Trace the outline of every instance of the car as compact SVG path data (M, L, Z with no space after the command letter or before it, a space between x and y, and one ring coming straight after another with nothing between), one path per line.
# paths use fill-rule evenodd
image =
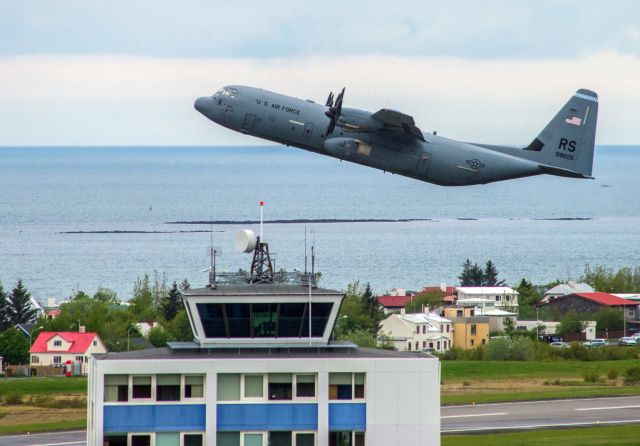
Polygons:
M607 345L607 343L606 339L601 338L597 338L590 341L583 342L583 346L590 348L596 348L603 347Z
M565 342L558 341L556 342L549 343L550 347L557 348L570 348L570 346L569 344Z
M618 344L622 346L636 346L637 344L637 340L632 337L623 337L618 340Z
M637 341L635 342L640 343L640 332L636 333L631 336Z

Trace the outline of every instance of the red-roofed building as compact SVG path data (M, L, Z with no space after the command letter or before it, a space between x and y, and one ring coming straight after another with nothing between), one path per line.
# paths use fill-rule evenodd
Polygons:
M596 313L601 307L617 308L624 309L625 319L630 320L635 319L635 313L638 306L638 302L626 299L604 292L591 292L589 293L574 293L559 297L540 304L540 306L546 306L557 309L563 314L571 310L574 310L579 313Z
M82 374L86 374L87 370L86 366L91 355L95 353L106 353L107 349L102 341L96 333L76 332L41 332L36 339L30 349L31 357L31 366L50 366L63 365L68 361L76 361L82 363Z
M393 313L399 313L404 314L404 306L414 297L409 295L407 296L399 296L385 295L378 297L378 302L382 307L385 314L386 315Z

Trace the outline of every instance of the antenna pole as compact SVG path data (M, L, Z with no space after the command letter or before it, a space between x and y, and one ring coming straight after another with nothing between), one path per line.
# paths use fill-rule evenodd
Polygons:
M260 240L261 242L264 240L263 235L263 210L264 202L262 201L260 201Z
M305 266L304 273L307 274L307 227L305 223L304 228L304 240L305 256L304 261L305 259Z
M311 277L308 283L309 303L308 301L309 309L308 313L309 315L309 344L311 347L312 343L312 284Z

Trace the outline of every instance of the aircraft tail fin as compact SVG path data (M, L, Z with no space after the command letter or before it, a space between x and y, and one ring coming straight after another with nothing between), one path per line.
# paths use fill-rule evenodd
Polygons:
M598 107L598 98L595 92L580 88L535 139L524 150L537 152L536 156L531 153L529 157L540 163L540 167L544 172L555 175L582 178L592 178L592 170Z

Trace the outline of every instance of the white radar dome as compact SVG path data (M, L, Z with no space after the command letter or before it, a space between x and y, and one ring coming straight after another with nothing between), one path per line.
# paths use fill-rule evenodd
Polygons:
M257 239L253 231L245 229L237 232L234 241L234 245L237 250L241 252L248 253L254 250L257 242Z

